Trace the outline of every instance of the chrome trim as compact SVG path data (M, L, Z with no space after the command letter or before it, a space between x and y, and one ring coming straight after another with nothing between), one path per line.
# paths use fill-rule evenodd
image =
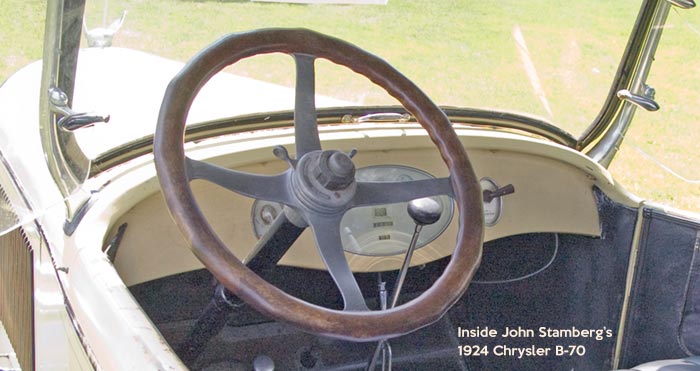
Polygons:
M112 22L109 26L103 25L105 27L100 27L89 29L88 28L84 20L83 21L83 29L86 36L89 47L97 47L101 48L108 47L112 45L114 35L117 33L123 24L128 11L124 10L120 18ZM106 8L108 3L106 1L104 7Z
M635 278L636 269L640 247L641 236L642 236L645 208L646 204L642 202L637 211L637 219L635 224L632 243L630 251L623 302L618 329L614 354L612 369L618 369L620 364L623 342L626 326L626 322L630 304L632 288Z
M625 89L621 90L617 93L618 98L622 100L627 101L634 104L638 107L647 110L645 111L653 112L659 110L660 106L653 98L653 88L647 87L645 89L646 93L643 95L636 95ZM647 93L650 91L652 93Z
M69 108L72 100L80 39L82 19L85 5L83 0L54 0L47 3L44 50L40 96L40 120L41 140L48 167L54 180L65 198L74 193L89 176L90 162L79 147L72 133L61 128L58 123L60 117L71 112ZM69 217L73 214L67 201Z
M576 139L565 131L541 119L516 113L469 108L442 107L442 109L453 123L464 123L471 125L519 131L531 135L540 137L570 148L576 147ZM293 112L288 111L247 115L222 119L191 125L187 127L185 135L185 142L190 142L221 135L225 135L257 130L262 130L289 127L293 127ZM153 135L148 136L126 143L122 146L111 150L100 155L92 161L90 177L93 177L120 164L149 153L153 153ZM317 109L318 125L343 123L343 117L359 117L372 113L406 113L405 108L398 106L372 106L368 107L346 107Z
M690 9L695 7L696 3L692 0L666 0L673 5L682 9Z
M74 131L81 128L92 126L96 123L101 122L109 122L111 116L107 115L106 116L84 113L79 113L72 110L68 105L68 97L66 93L56 87L49 88L49 101L53 112L62 117L58 120L57 125L59 129L69 131Z
M17 359L22 368L30 370L35 368L34 309L34 282L33 277L34 263L34 252L29 244L24 230L19 227L0 237L0 323L3 323L8 337ZM3 188L0 186L0 198L9 203Z
M598 115L584 132L580 136L576 145L576 149L582 150L592 144L602 135L613 126L613 123L620 114L624 103L617 98L616 93L624 88L634 92L639 92L630 86L633 86L632 81L638 74L639 68L643 65L642 60L645 46L649 44L651 34L654 29L658 13L658 9L662 7L668 9L671 5L665 0L645 0L641 6L638 16L617 70L606 100Z
M620 66L621 70L617 74L625 74L627 78L620 82L625 85L617 89L615 95L624 90L630 91L630 95L644 97L646 88L645 82L649 73L654 57L671 5L668 1L650 1L645 4L645 9L640 15L639 23L646 23L642 20L650 11L652 15L640 40L636 34L641 31L638 24L628 45L628 49L623 57L624 62ZM636 104L626 99L622 100L616 99L617 103L615 111L610 119L611 123L604 132L602 137L586 154L607 169L620 147L636 110ZM637 54L633 56L626 55L633 50ZM653 9L648 8L650 2ZM633 67L628 65L634 61Z
M346 115L341 118L343 123L354 123L377 122L407 122L411 119L411 115L407 113L385 112L387 113L371 113L360 117L356 117L351 115Z

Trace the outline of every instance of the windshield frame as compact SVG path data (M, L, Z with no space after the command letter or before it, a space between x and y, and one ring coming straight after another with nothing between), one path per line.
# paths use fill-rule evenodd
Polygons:
M495 127L523 132L573 149L577 140L565 131L541 119L517 113L509 113L484 109L447 107L441 107L453 123L464 122L474 126L485 127ZM246 115L194 124L186 127L184 142L189 143L216 136L227 135L245 132L289 127L293 126L293 111L280 111ZM408 119L398 121L402 123L418 123L402 106L355 106L351 107L317 108L317 121L319 125L355 123L359 117L376 114L409 114ZM92 162L90 177L96 176L120 164L146 154L153 152L153 134L106 152L95 158Z
M77 144L72 132L59 126L60 119L75 114L70 108L72 100L85 5L85 0L57 0L49 2L47 10L41 96L41 135L47 162L51 173L66 199L87 179L123 162L152 151L152 136L145 137L113 149L94 159L92 164ZM516 130L542 137L561 145L581 151L588 150L588 156L606 167L612 159L632 118L635 107L632 103L619 97L618 92L627 89L634 94L643 95L640 91L646 79L668 10L672 5L666 1L644 0L642 4L609 92L597 117L577 139L546 120L519 114L512 114L495 110L443 107L450 118L473 125ZM270 120L270 113L230 118L192 125L187 131L186 141L246 130L259 130L291 125L290 112L273 113L277 120ZM319 124L342 122L343 115L383 112L404 112L402 108L387 106L319 110ZM691 7L695 5L689 0L675 0L672 6ZM73 215L73 208L69 206L69 215Z
M88 177L90 166L90 161L77 144L73 132L60 126L60 120L75 113L70 108L72 104L85 5L85 0L56 0L47 2L47 12L45 30L40 96L39 119L42 145L49 170L65 201L70 219L76 208L69 199Z
M648 111L655 111L659 109L659 105L654 101L655 90L645 84L670 10L673 6L683 9L689 9L695 7L694 0L679 0L659 1L645 0L642 5L606 100L599 114L589 127L581 135L575 148L580 151L588 148L587 155L607 169L618 151L631 124L636 108L642 108Z

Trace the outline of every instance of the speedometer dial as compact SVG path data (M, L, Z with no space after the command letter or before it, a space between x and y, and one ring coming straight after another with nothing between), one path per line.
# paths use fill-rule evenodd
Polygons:
M407 203L399 203L355 208L348 211L342 219L340 227L341 238L344 250L351 253L374 256L393 255L405 252L409 244L416 225L407 213ZM431 174L415 168L397 165L378 165L357 169L356 176L357 181L386 182L399 182L435 178ZM423 247L438 237L447 227L452 219L454 208L452 199L447 196L437 196L433 198L441 204L443 213L438 221L432 225L423 227L417 243L417 248Z

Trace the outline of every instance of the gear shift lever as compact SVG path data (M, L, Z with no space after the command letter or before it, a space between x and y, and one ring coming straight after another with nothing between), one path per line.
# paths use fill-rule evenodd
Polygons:
M407 273L418 238L423 226L432 224L438 221L442 212L442 207L440 203L431 198L423 198L412 200L407 207L407 211L416 225L411 241L407 250L406 255L394 288L389 308L393 308L397 303L401 289Z
M417 242L418 238L423 226L432 224L438 221L442 213L442 207L439 202L431 198L421 198L409 202L406 210L416 224L413 235L405 256L403 264L399 272L394 288L389 308L392 308L396 306ZM386 371L391 371L391 348L387 340L382 340L378 344L372 357L367 367L367 371L373 371L378 360L380 354L384 353L383 360L383 365L382 369Z

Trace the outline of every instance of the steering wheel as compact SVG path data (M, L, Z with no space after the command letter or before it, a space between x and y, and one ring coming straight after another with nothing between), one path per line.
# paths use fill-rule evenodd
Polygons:
M303 29L265 29L225 36L196 55L170 83L163 99L154 141L155 162L160 184L171 215L192 247L194 253L211 273L228 289L261 313L291 324L305 331L347 340L364 341L387 339L405 334L437 321L464 293L480 261L483 236L482 197L479 184L463 147L445 114L418 87L383 60L346 42ZM272 176L246 173L227 169L186 157L183 144L186 117L196 94L211 77L227 66L247 57L269 53L287 53L295 59L297 72L294 123L296 157L287 171ZM410 302L385 311L369 311L344 254L339 228L343 213L354 207L403 202L441 194L452 195L459 210L459 229L455 250L447 267L432 287ZM316 121L314 60L324 58L365 76L398 100L426 130L439 151L450 172L450 177L424 180L387 183L355 181L355 167L350 156L340 151L322 149ZM344 311L323 308L289 295L262 279L233 255L208 224L194 197L189 182L194 179L204 179L248 197L282 203L313 230L317 248L345 303Z

